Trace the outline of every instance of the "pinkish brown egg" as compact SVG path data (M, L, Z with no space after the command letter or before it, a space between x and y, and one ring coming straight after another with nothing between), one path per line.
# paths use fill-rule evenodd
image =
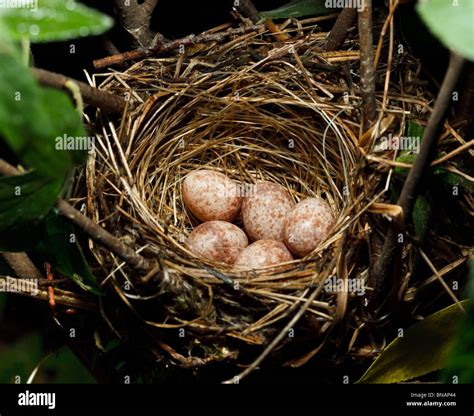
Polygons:
M237 183L221 173L209 170L197 170L188 174L184 180L182 189L183 193L183 198L186 206L196 217L202 221L210 221L214 220L229 221L233 221L237 216L241 208L242 199L238 191L238 187Z
M257 269L269 266L275 265L293 260L292 256L285 245L280 241L271 240L265 239L267 240L260 240L253 243L241 251L235 262L234 267L242 270Z
M285 219L288 213L294 205L293 201L285 188L278 184L266 181L259 181L252 188L250 195L245 198L242 205L242 217L245 230L252 241L264 239L277 240L282 240L282 233Z
M242 250L248 246L248 239L246 235L242 230L232 223L221 221L208 221L196 227L189 236L186 241L186 245L189 251L199 257L224 263L233 264L236 259Z
M313 251L318 245L322 241L327 238L329 233L335 222L334 216L328 203L320 198L309 198L300 202L291 210L286 219L283 233L284 241L286 245L294 255L302 257Z

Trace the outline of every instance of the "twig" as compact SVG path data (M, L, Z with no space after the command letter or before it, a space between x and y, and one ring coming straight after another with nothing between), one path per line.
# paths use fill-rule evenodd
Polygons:
M85 216L61 198L56 205L61 215L67 218L77 225L88 234L91 238L105 246L131 266L139 270L146 272L150 271L150 262L146 259L127 246L114 236Z
M349 30L357 21L357 9L352 7L350 8L346 8L342 10L328 35L324 49L327 51L334 51L340 48L343 44L348 36Z
M215 33L203 33L199 35L192 34L180 39L169 41L160 42L151 48L145 50L141 49L134 50L119 54L95 60L93 62L94 67L98 69L113 65L120 64L132 60L141 59L178 49L182 46L186 47L196 45L194 44L209 42L219 42L223 40L228 36L241 35L264 29L266 25L260 24L252 26L230 29L223 32Z
M278 25L274 23L272 19L268 18L266 18L264 22L265 25L267 29L271 32L273 37L279 42L283 43L289 40L290 38L287 33L283 32L278 26Z
M359 32L361 57L360 64L361 89L362 103L362 133L366 132L371 127L375 120L376 116L375 83L374 54L373 48L372 15L372 0L365 0L363 10L358 13Z
M140 1L134 0L114 0L117 16L122 26L128 33L132 39L134 46L146 48L150 46L156 34L151 30L150 25L153 12L157 4L158 0L144 0Z
M33 73L40 84L64 90L70 92L70 90L66 84L72 82L78 85L81 94L84 101L107 112L118 113L123 112L126 106L126 102L123 98L113 94L90 86L83 82L72 79L60 74L37 68L32 68Z
M23 287L28 288L29 286L30 290L17 290L7 293L11 293L47 301L50 299L48 291L32 286L32 282L35 277L33 276L20 279L13 278L9 276L0 275L0 281L5 285L10 284L13 280L17 288ZM56 303L75 308L92 311L97 310L97 305L82 298L76 294L68 291L61 290L56 288L55 291L55 299Z
M18 277L25 278L42 279L43 277L41 273L30 259L27 254L23 253L3 253L2 255L5 260Z
M374 61L374 67L377 68L383 44L384 39L389 26L393 26L393 16L395 12L399 5L399 0L395 0L394 2L390 1L390 6L389 13L384 23L379 39L375 54Z
M281 331L272 341L265 349L256 360L243 371L239 374L231 379L224 381L223 384L233 384L240 381L247 376L258 367L263 360L269 355L285 336L287 336L290 329L294 327L295 325L303 315L310 305L323 289L324 285L319 285L308 298L301 308Z
M77 210L64 200L59 199L56 205L60 215L66 217L86 232L91 238L105 246L131 266L143 272L148 272L154 265L146 259L127 246L118 239ZM0 159L0 173L11 176L14 171L18 175L20 172L6 162ZM5 170L1 167L7 167Z
M419 152L405 182L397 203L403 210L404 221L400 224L396 222L392 223L389 229L379 258L371 269L369 284L373 289L369 306L372 311L379 307L380 300L386 297L390 291L396 292L396 267L395 262L399 262L403 244L398 242L398 235L405 231L406 223L411 216L418 191L436 148L440 129L451 99L453 91L463 67L464 59L451 51L450 63L442 84L433 110L424 133Z
M441 275L431 261L424 251L420 248L419 247L419 252L421 256L437 279L439 280L443 287L451 298L457 305L461 311L465 313L465 310L461 303L452 290L444 280Z

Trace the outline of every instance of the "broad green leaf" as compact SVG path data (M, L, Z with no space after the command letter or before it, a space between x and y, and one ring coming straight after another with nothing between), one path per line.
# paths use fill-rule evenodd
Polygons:
M452 49L470 60L474 60L474 4L473 0L423 0L418 2L417 6L417 10L421 18L432 33L448 48Z
M62 181L53 178L40 176L37 172L30 172L26 174L0 178L0 232L8 229L14 226L26 223L42 218L51 210L57 199L62 187Z
M39 246L40 253L44 255L60 273L70 278L84 290L91 292L98 295L102 293L99 288L96 279L92 274L85 260L81 249L78 243L78 238L71 223L53 211L45 218L45 234Z
M330 14L333 10L330 8L326 7L326 0L293 0L288 3L278 8L268 11L264 11L259 14L263 18L279 19L282 18L292 18L310 16L316 16Z
M34 332L23 337L12 344L3 347L0 351L0 383L14 383L19 382L23 384L27 381L31 373L42 358L42 341L39 332Z
M429 316L406 330L403 337L397 338L389 344L361 378L356 382L361 384L395 383L412 379L446 367L453 346L457 327L464 314L456 303ZM460 303L465 307L469 304L469 300Z
M34 383L73 384L95 384L96 381L74 353L66 345L46 360L43 365L39 368L38 373L34 380Z
M0 53L0 134L11 148L24 163L46 175L59 177L63 177L74 165L86 159L88 150L77 146L77 150L64 149L64 145L70 136L72 143L82 144L87 137L83 124L69 97L64 92L46 88L40 88L30 71L12 55Z
M468 309L467 316L459 329L455 346L450 357L448 367L443 376L443 381L447 383L453 383L456 376L459 383L474 383L474 306L472 303ZM470 273L468 292L470 299L474 299L474 258L471 258L469 265L469 275Z
M93 9L87 7L73 0L40 0L31 2L31 7L13 8L4 8L0 9L0 24L5 25L13 38L18 39L29 37L32 42L38 42L61 41L93 35L99 35L110 29L113 25L113 20L109 17Z

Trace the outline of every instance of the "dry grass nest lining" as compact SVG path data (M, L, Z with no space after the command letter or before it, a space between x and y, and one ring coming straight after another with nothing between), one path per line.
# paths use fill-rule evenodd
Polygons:
M110 122L103 114L96 120L97 150L88 163L85 177L87 185L86 214L146 257L157 260L164 282L159 288L154 277L144 285L139 275L98 244L91 247L99 268L107 272L104 283L112 281L122 300L136 311L138 302L145 323L164 329L186 326L191 332L213 334L216 339L236 338L249 344L265 344L315 289L319 291L305 311L317 321L321 334L346 314L348 301L357 297L355 293L339 292L333 295L322 289L328 277L367 279L368 256L360 254L366 249L367 225L365 214L380 190L380 175L366 170L364 151L358 146L359 118L357 91L344 97L343 92L354 91L348 85L347 73L337 63L357 63L357 51L323 54L320 48L326 35L300 25L298 35L288 45L275 47L269 34L251 33L222 44L202 45L176 57L143 60L125 71L109 73L101 87L130 98L135 107L124 115L120 122ZM311 254L292 263L290 269L283 272L270 268L254 272L236 272L225 266L195 258L184 247L185 238L197 223L184 206L181 191L182 181L188 172L203 168L216 170L241 183L253 183L261 178L284 185L296 202L306 197L320 196L329 202L337 218L337 224L330 237ZM390 124L403 125L406 108L423 109L422 100L404 101L402 106L395 98L386 110L393 115ZM160 304L158 308L142 308L145 303ZM133 289L122 290L127 280ZM291 54L291 43L297 53Z

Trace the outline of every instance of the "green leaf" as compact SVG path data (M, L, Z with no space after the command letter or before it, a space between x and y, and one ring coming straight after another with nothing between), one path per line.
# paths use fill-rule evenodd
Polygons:
M464 314L456 303L429 316L406 330L404 336L397 338L389 344L361 378L356 382L361 384L374 383L395 383L413 379L445 367L453 347L457 326ZM465 307L469 304L469 300L460 303Z
M53 211L45 218L45 235L39 247L39 251L46 257L59 272L66 276L71 278L82 289L98 295L102 294L95 278L90 271L77 240L77 236L71 223Z
M20 39L28 36L32 42L38 42L61 41L93 35L99 35L110 29L113 25L113 20L109 17L95 10L85 6L72 0L38 0L37 9L31 7L15 8L4 8L0 9L0 24L4 24L14 39ZM35 6L37 2L33 1L30 5Z
M463 322L457 334L458 337L450 358L447 370L443 373L443 381L446 383L452 383L456 375L458 383L474 383L474 305L471 304L467 312L467 317ZM469 260L469 272L470 276L469 283L468 292L470 299L474 299L474 257Z
M35 332L22 337L21 339L10 345L2 347L0 351L0 383L13 383L17 382L16 377L20 377L19 381L24 384L42 357L42 341L39 332Z
M407 136L412 137L417 137L421 141L422 138L424 133L425 127L415 122L411 121L408 123L407 130Z
M74 353L69 348L65 346L58 351L49 358L44 363L40 368L37 375L34 380L34 383L72 384L95 384L96 381Z
M292 0L292 1L278 8L268 11L264 11L260 13L260 17L274 19L287 18L311 16L315 16L326 15L332 13L332 9L325 6L326 0Z
M51 210L57 199L62 187L62 181L55 179L41 176L36 172L30 172L26 174L0 178L0 231L6 230L12 227L33 221L42 218Z
M448 48L452 49L470 60L474 60L474 27L473 23L474 15L474 2L471 0L424 0L418 2L416 8L421 18L432 33Z
M431 216L432 208L429 200L427 196L423 195L419 195L416 199L412 214L415 230L415 234L419 241L422 241L428 229Z
M445 185L449 187L458 186L463 188L466 192L470 193L474 193L474 183L462 176L453 172L448 171L444 168L440 167L436 167L433 172L436 176L440 178Z
M11 148L24 163L44 174L49 176L64 177L74 164L82 162L87 156L87 149L81 150L64 150L62 146L66 138L71 137L75 140L81 140L87 136L80 117L65 92L39 87L28 68L23 65L12 55L0 53L0 134Z

